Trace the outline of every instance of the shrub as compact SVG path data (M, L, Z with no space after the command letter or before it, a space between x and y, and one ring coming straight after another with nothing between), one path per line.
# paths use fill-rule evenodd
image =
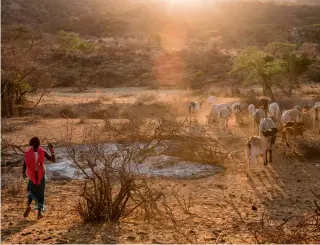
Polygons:
M153 94L144 93L142 94L138 97L137 98L135 103L139 105L152 102L153 101L156 99L156 96Z
M59 112L61 117L70 118L76 118L77 116L77 115L73 110L71 107L72 106L65 106L64 108L59 111L61 112Z
M67 148L69 155L80 172L84 176L86 180L83 185L79 201L76 207L76 210L84 222L113 222L118 221L123 217L129 215L138 208L143 210L146 217L154 218L160 214L160 204L167 205L164 203L165 197L160 188L158 189L153 186L144 178L133 171L135 160L142 162L147 157L156 156L163 136L167 134L178 133L182 124L177 123L173 118L160 120L156 123L149 123L139 117L132 117L120 124L110 120L105 120L106 124L106 134L109 140L113 138L117 140L115 146L111 151L105 144L105 138L97 134L94 128L85 130L82 147L74 146L71 142L67 142ZM142 142L142 138L144 143L143 147L139 144L134 144L134 140ZM161 212L162 217L166 214L165 210ZM71 139L73 135L68 135L67 139Z
M2 174L2 181L4 188L6 191L8 195L16 196L21 193L24 187L25 187L24 182L21 176L18 178L17 178L11 174L6 173L8 174Z
M157 80L152 81L149 85L149 89L154 89L155 90L160 88L160 82Z
M195 76L196 74L196 77L203 77L204 73L201 71L197 71L199 72L196 72Z
M302 156L307 159L319 159L320 157L320 140L314 140L314 141L302 139L297 141L298 149L301 155Z

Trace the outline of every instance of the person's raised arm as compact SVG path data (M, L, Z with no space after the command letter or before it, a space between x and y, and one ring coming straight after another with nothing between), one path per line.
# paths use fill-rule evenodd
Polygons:
M50 152L51 155L49 155L45 150L45 158L50 161L55 163L55 158L53 145L50 143L48 143L48 145Z

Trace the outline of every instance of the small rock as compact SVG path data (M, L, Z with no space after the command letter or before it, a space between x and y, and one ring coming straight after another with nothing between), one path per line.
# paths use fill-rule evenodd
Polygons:
M157 244L163 244L163 242L158 241L154 239L153 238L152 243Z
M252 205L252 209L253 211L257 211L258 210L256 206L254 205Z
M131 235L126 238L129 240L135 240L136 238L137 237Z
M297 180L297 182L301 182L301 180Z
M9 226L12 226L14 223L13 222L9 222Z
M52 237L50 236L48 237L47 237L43 239L44 241L52 239Z
M57 171L53 171L51 172L52 176L61 176L61 174Z

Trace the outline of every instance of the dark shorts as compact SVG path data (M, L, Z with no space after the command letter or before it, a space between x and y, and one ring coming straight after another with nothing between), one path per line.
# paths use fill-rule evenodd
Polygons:
M34 184L30 179L27 186L28 196L28 200L30 204L34 199L38 206L38 208L43 210L44 206L44 196L46 180L45 179L45 174L41 180L41 184L39 185Z

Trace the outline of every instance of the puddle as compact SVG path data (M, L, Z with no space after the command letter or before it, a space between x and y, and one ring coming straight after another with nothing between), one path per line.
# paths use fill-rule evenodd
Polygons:
M223 171L223 168L215 165L204 164L196 162L184 161L178 158L166 155L161 155L157 156L150 156L140 163L135 162L131 163L130 168L135 173L151 177L156 177L176 179L196 179L211 176ZM46 162L46 175L48 179L56 180L71 179L81 179L86 176L79 170L70 157L66 149L61 147L59 147L55 149L56 155L56 163ZM107 144L103 147L108 151L116 150L116 144ZM91 174L90 169L85 169L86 173Z

